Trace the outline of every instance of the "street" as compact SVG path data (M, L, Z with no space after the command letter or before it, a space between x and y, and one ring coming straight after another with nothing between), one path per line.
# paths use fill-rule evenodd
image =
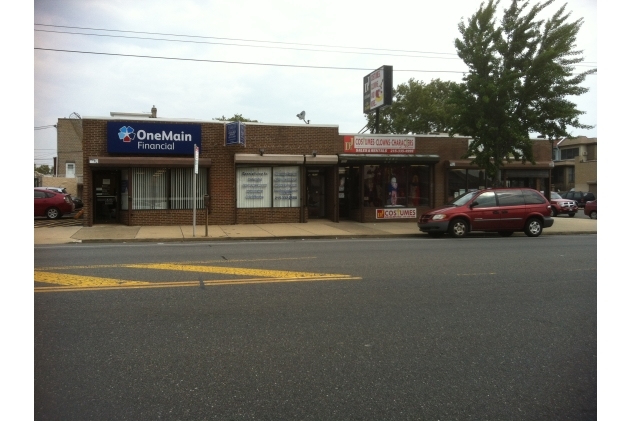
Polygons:
M260 241L234 241L174 244L79 244L35 247L35 419L100 419L138 420L203 419L297 419L390 420L443 419L448 420L513 419L596 420L596 384L597 260L595 235L562 235L533 238L470 237L458 240L397 239Z

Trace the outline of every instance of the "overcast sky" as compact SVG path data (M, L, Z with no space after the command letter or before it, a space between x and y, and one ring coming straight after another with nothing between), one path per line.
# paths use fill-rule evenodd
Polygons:
M467 69L455 53L454 40L459 36L457 24L475 12L480 2L471 0L415 1L392 0L383 2L344 0L292 1L276 0L260 1L226 0L199 1L35 0L34 5L34 155L36 164L51 164L56 152L56 133L54 128L38 128L55 124L58 118L68 118L74 111L82 116L108 116L111 111L148 112L155 104L159 117L209 119L237 114L266 123L303 124L295 115L304 110L311 124L338 125L341 133L357 133L367 124L362 109L362 82L365 75L383 65L393 65L395 87L411 78L428 82L435 78L460 82ZM585 19L576 46L584 51L585 64L576 70L586 70L597 66L596 0L566 0L574 19ZM590 75L585 84L591 92L575 99L580 109L586 112L582 119L584 124L597 125L597 78ZM597 127L591 130L572 130L573 135L597 136ZM549 12L559 9L564 2L556 0Z

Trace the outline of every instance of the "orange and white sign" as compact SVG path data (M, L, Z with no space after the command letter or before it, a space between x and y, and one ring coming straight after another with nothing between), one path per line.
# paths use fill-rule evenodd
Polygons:
M344 136L344 153L361 153L365 154L370 153L389 154L387 153L402 154L413 154L415 150L415 138L412 136L383 136L376 135L372 136Z
M386 208L384 209L376 209L376 219L394 219L413 218L417 218L417 208Z

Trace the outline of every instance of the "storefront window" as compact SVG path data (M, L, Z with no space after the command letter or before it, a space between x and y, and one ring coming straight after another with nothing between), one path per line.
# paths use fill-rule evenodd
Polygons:
M162 168L135 168L131 170L133 190L132 201L132 208L137 210L150 209L193 209L193 191L192 184L193 168L176 168L172 169ZM207 192L207 168L199 168L196 180L197 209L203 208L203 197ZM126 203L126 185L125 172L123 172L121 196L123 210Z
M487 178L484 170L476 169L453 169L449 171L449 179L448 183L450 200L469 191L476 190L480 190L491 186L493 181Z
M237 169L236 179L237 189L237 208L254 208L277 207L300 207L300 169L297 165L290 167L242 167Z
M300 199L299 166L295 166L293 167L277 167L273 169L273 194L274 196L273 207L299 207Z
M408 166L404 165L365 165L364 170L364 206L373 207L404 207L429 206L430 172L429 166L419 165Z

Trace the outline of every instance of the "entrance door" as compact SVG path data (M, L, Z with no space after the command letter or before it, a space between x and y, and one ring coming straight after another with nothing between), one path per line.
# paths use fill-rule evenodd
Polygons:
M102 224L105 223L118 223L119 195L118 186L119 174L115 171L98 171L93 174L94 223Z
M308 170L307 177L307 196L308 218L313 219L322 218L326 217L325 196L325 178L323 173L318 170Z

